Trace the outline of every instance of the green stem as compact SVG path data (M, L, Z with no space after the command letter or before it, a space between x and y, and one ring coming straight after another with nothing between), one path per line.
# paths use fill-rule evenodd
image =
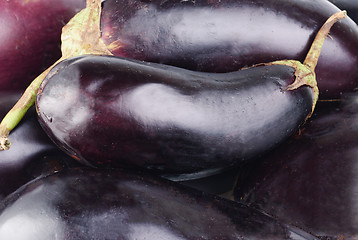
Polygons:
M313 101L312 108L310 113L307 117L307 120L313 114L319 95L319 91L316 80L315 69L317 65L319 57L321 53L325 39L326 39L332 26L339 20L346 17L347 15L346 11L343 11L336 13L329 18L327 20L317 33L315 38L309 50L303 63L295 60L281 60L265 64L266 65L286 65L291 67L295 69L295 81L284 90L293 90L305 85L309 86L312 88L314 96Z
M332 26L339 20L346 17L347 16L347 12L345 11L341 11L331 16L320 29L317 34L303 63L303 64L307 66L313 71L315 70L324 42L327 37Z
M29 108L34 105L36 97L37 92L43 80L48 73L52 67L52 66L46 70L40 75L32 82L18 101L13 107L6 115L3 119L0 125L0 150L8 150L11 144L8 138L10 131L13 130L25 115Z

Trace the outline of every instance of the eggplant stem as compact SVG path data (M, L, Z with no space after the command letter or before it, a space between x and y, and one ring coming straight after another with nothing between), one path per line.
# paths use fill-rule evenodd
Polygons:
M0 150L9 150L11 143L8 137L11 130L13 130L21 120L24 116L30 107L34 104L36 97L36 93L41 83L52 67L50 67L41 74L30 84L21 97L8 113L6 115L3 119L0 125ZM56 64L52 65L53 66Z
M324 42L328 35L332 27L337 21L346 17L348 13L344 10L345 11L338 12L327 19L327 20L317 33L315 38L305 59L303 63L303 64L307 66L313 71L314 71L318 62L319 57L321 53Z
M346 11L341 11L334 14L329 18L325 22L316 35L303 63L299 61L295 60L282 60L276 61L269 63L263 65L284 65L289 66L295 69L295 81L284 89L288 91L297 89L302 86L310 86L314 94L312 108L310 113L307 117L306 120L311 117L313 113L319 97L319 91L316 78L315 71L318 61L320 55L323 47L324 42L327 37L332 26L339 20L346 17L347 15Z
M48 75L52 68L60 62L68 58L87 54L100 55L113 55L107 48L101 38L100 24L101 12L101 0L86 0L86 8L82 10L78 13L63 27L61 37L61 47L62 57L32 81L19 100L5 116L0 124L0 150L7 150L10 148L11 144L9 137L10 132L15 128L25 115L29 108L34 105L38 91L44 79Z

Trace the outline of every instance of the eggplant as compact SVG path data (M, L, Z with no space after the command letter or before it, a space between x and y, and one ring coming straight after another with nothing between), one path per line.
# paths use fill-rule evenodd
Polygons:
M316 235L324 236L328 239L356 239L358 235L357 215L358 191L358 177L357 173L358 155L358 142L357 138L358 132L358 94L344 95L342 102L322 102L319 109L301 131L299 135L293 137L268 154L244 167L242 167L234 191L235 200L246 204L276 217L282 221L293 224Z
M249 208L247 206L187 188L169 181L147 175L117 170L106 170L82 169L78 168L65 170L55 174L35 180L22 187L0 203L0 239L40 240L57 239L61 240L70 239L105 239L109 240L122 239L166 239L180 240L217 239L316 239L315 237L292 226L278 222L269 216Z
M0 151L0 199L2 199L9 194L27 182L39 176L58 171L66 167L74 167L79 165L78 163L58 149L57 147L43 131L37 120L37 115L34 107L29 110L28 114L24 119L14 130L10 135L12 137L14 145L9 151ZM0 117L3 117L11 107L18 99L22 95L19 93L0 93Z
M317 0L313 1L301 0L201 0L190 1L174 0L169 1L157 0L104 0L101 16L101 25L102 39L113 55L117 56L172 65L196 71L213 72L231 72L254 64L270 62L283 59L291 59L303 61L314 37L325 20L339 9L327 0ZM358 31L358 27L351 19L347 18L334 26L326 42L316 69L317 79L321 99L338 99L342 93L355 91L358 85Z
M2 92L9 91L22 91L30 84L32 80L57 60L61 55L60 45L61 41L60 39L62 27L78 12L85 7L85 0L40 0L34 1L16 0L6 1L4 0L0 2L0 22L1 26L0 31L0 89Z
M187 173L231 167L244 160L249 159L273 147L295 131L311 112L313 101L313 90L307 85L293 91L283 91L294 79L294 68L282 65L260 66L234 72L221 74L197 72L164 65L125 59L111 56L96 56L86 55L65 60L52 69L43 82L37 95L36 106L40 122L46 132L60 148L89 166L108 167L134 166L151 169L160 173Z
M58 146L70 155L89 166L102 167L137 167L150 169L161 174L190 174L205 171L212 172L237 165L269 150L292 134L312 113L317 97L314 71L323 42L333 24L345 16L345 12L338 12L330 17L317 35L303 64L296 61L279 61L227 73L210 73L193 71L167 65L145 62L110 56L84 55L63 60L50 71L40 86L36 100L36 106L40 122L46 132Z

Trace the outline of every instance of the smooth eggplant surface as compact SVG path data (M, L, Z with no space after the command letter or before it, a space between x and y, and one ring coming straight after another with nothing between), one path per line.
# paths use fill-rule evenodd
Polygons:
M230 73L215 74L196 72L170 66L107 56L83 56L63 61L52 70L42 84L37 96L36 105L40 122L47 133L60 147L74 157L87 164L100 167L129 166L143 167L163 173L189 173L233 166L262 153L278 144L295 131L310 113L312 106L313 92L310 87L304 86L291 92L283 89L294 81L293 68L279 65L257 67Z
M183 240L244 239L315 239L313 236L293 227L278 222L269 216L248 208L247 206L187 188L171 182L141 174L136 174L118 170L73 169L62 171L56 174L33 181L18 190L0 203L0 239L43 240L54 239L61 240L104 239L108 240L129 239Z
M356 239L358 235L358 213L358 177L357 173L358 153L358 96L346 96L341 103L326 103L312 120L311 122L306 124L300 135L292 138L258 161L242 169L234 191L235 199L273 215L281 220L298 226L316 235L331 237L328 239Z
M31 82L36 77L43 71L57 60L61 55L60 45L61 41L60 37L62 28L78 11L85 7L85 0L38 0L34 1L20 0L1 0L0 6L0 91L24 90Z
M35 108L31 108L29 112L22 122L17 126L11 134L14 146L9 151L0 151L0 200L30 180L41 175L57 171L66 166L78 166L79 164L62 152L50 139L43 130L37 120L37 116ZM0 117L4 116L17 100L20 96L20 94L14 93L0 93Z
M291 59L303 61L317 32L328 17L340 10L327 0L317 0L313 1L303 0L206 0L186 1L176 0L168 1L156 0L150 1L132 0L128 1L116 0L105 0L103 4L101 21L102 39L114 55L148 61L168 64L198 71L211 72L230 72L255 64L285 59ZM358 72L358 27L349 17L335 24L323 48L316 70L318 84L321 99L339 98L342 92L351 92L357 88Z

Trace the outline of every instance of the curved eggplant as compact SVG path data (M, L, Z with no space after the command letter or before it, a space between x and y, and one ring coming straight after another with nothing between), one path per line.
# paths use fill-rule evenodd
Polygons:
M300 135L294 137L284 143L279 147L259 160L242 169L234 191L235 199L256 208L275 216L282 221L291 223L316 235L324 236L330 239L356 239L358 235L358 216L357 212L358 206L358 177L357 173L358 161L358 124L358 95L344 96L342 103L320 103L325 105L317 109L321 109L302 130Z
M78 11L85 7L85 0L40 0L34 1L16 0L6 1L4 0L0 2L0 69L0 89L2 92L12 90L23 90L30 84L32 80L52 64L61 56L60 43L61 29Z
M31 108L28 115L24 118L23 122L16 127L10 136L12 137L14 145L9 151L0 151L0 200L24 184L36 177L56 171L58 171L66 166L77 166L76 162L61 151L57 147L44 132L37 120L37 116L35 108ZM3 117L8 110L18 99L22 95L15 93L0 93L0 117Z
M244 67L284 59L291 59L303 61L315 35L325 20L339 9L327 0L317 0L313 1L299 0L201 0L190 1L174 0L169 1L157 0L106 0L103 4L101 19L102 39L112 53L117 56L167 64L198 71L211 72L228 72L235 71ZM358 26L350 19L345 19L335 25L330 34L331 38L327 39L316 69L317 79L321 99L339 98L342 92L352 92L358 87Z
M295 80L295 71L293 67L281 65L259 66L229 73L208 73L191 71L166 65L142 62L109 56L92 56L88 55L65 60L52 69L43 82L38 93L36 103L40 123L52 139L66 152L88 165L102 167L139 166L163 173L189 173L211 169L220 169L235 165L242 161L258 155L277 145L295 131L311 112L313 101L313 92L310 86L303 86L295 90L289 91L283 90Z
M0 203L0 239L42 240L55 239L61 240L70 239L105 239L109 240L126 239L187 240L238 239L317 239L311 235L291 226L280 223L267 215L251 209L244 205L210 195L181 186L172 182L142 174L135 174L117 170L71 169L31 182L17 191Z

